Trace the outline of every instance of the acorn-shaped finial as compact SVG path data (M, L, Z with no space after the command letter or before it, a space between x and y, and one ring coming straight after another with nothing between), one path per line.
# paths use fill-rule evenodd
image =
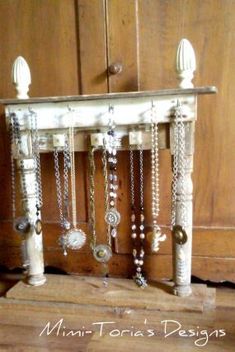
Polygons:
M30 83L31 85L31 76L29 67L25 59L21 56L19 56L14 62L12 69L12 82L15 86L17 93L17 98L20 99L25 99L29 98L28 94L29 88Z
M182 39L179 44L177 51L176 58L176 69L180 81L180 85L179 83L180 88L191 88L194 86L192 82L193 77L193 73L196 69L196 62L195 53L193 48L190 42L186 39Z

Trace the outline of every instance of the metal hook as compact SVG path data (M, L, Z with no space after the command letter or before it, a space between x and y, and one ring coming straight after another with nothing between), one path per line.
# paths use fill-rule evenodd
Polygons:
M114 109L113 105L109 104L109 113L112 114L114 113Z
M28 109L29 113L32 115L36 115L36 113L30 105L29 104Z

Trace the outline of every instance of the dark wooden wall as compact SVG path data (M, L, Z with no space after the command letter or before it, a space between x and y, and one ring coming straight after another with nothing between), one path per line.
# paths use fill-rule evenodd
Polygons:
M218 87L219 95L200 97L198 104L199 111L196 133L196 145L194 181L194 211L193 274L203 279L218 281L226 280L235 281L235 155L234 151L235 131L235 92L233 79L235 75L235 1L231 0L13 0L0 2L0 98L15 97L10 77L12 63L18 55L24 56L31 69L32 77L31 96L64 95L171 88L178 87L174 69L175 52L179 40L184 37L188 38L194 46L197 58L196 86L213 85ZM52 155L42 155L45 206L43 211L44 227L45 263L69 272L99 274L102 269L93 259L88 246L79 252L71 252L66 259L56 243L59 232L58 219L55 199L51 196L55 188ZM0 264L12 268L20 265L19 247L20 237L12 231L11 218L9 148L2 109L1 108L0 134ZM171 277L171 237L169 231L170 207L170 186L171 176L169 150L160 152L161 180L161 210L160 221L166 228L168 239L162 246L158 255L148 255L146 269L151 277ZM112 275L128 276L131 272L131 244L128 234L129 219L125 214L120 229L119 254L114 256L109 267ZM87 197L86 174L87 160L85 154L78 154L76 158L78 173L79 220L82 226L87 227ZM120 153L119 172L120 176L119 207L124 215L128 209L128 153ZM109 76L106 69L114 62L122 62L123 70L121 74ZM103 223L101 215L96 227L101 239L105 236ZM102 179L100 168L96 179L100 181L97 191L99 197L102 193ZM149 176L149 156L146 152L146 180ZM146 188L146 205L150 200L150 190ZM102 214L102 206L96 211ZM150 211L146 220L150 223Z

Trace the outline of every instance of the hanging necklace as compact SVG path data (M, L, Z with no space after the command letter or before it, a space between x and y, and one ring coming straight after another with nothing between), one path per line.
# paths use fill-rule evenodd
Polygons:
M115 132L115 127L116 127L113 116L114 111L113 107L109 107L109 129L107 133L108 136L107 140L104 140L104 144L103 163L106 163L105 158L106 160L106 153L108 157L109 173L109 204L106 208L105 216L105 220L108 225L112 228L110 229L112 238L116 238L117 234L117 227L120 222L121 218L120 214L116 208L117 194L118 185L117 184L117 153L118 139Z
M159 180L159 153L158 130L158 124L155 120L156 112L153 106L152 109L151 133L151 179L152 201L152 213L153 227L153 231L151 235L151 248L152 252L158 252L160 243L166 240L166 235L161 233L160 225L159 227L158 223L158 219L160 208Z
M135 191L135 186L134 163L134 152L131 146L130 149L130 176L131 198L131 235L133 242L134 246L133 251L134 264L136 267L136 273L133 278L135 282L138 286L143 288L147 286L146 280L142 273L142 268L144 264L144 254L145 254L144 250L145 230L144 219L145 221L144 212L144 186L143 163L143 150L141 144L139 151L139 175L140 181L139 185L140 203L138 210L136 206ZM139 230L138 232L137 228L137 211L139 210L140 221ZM139 232L140 246L139 252L136 247L137 243L137 233Z
M9 126L10 132L11 154L11 178L12 200L12 209L13 227L15 231L23 235L29 232L31 227L30 221L28 216L29 208L28 208L26 183L24 169L24 159L19 158L19 170L21 178L21 182L22 198L24 200L25 214L24 216L16 217L16 187L15 183L16 179L15 174L15 162L14 158L15 154L20 157L22 152L22 142L21 137L20 126L18 116L14 113L10 113L10 122Z
M181 245L187 242L187 238L186 228L187 226L186 209L185 200L186 196L185 181L185 162L186 164L185 155L185 127L182 114L180 102L178 100L177 105L175 112L174 134L173 167L173 171L172 194L172 210L171 223L176 242ZM176 217L176 206L178 200L181 205L181 225L177 224L178 219ZM183 180L181 183L181 196L177 195L177 189L178 185L181 180Z
M86 240L86 235L81 229L77 228L77 222L76 199L76 181L75 160L74 137L74 127L73 116L72 118L72 122L70 127L69 128L69 146L70 150L71 170L71 190L72 212L72 228L66 232L64 236L66 245L69 248L75 250L80 249L85 244Z
M39 141L37 123L37 115L33 110L29 108L30 116L31 127L32 141L32 153L34 161L35 183L35 192L36 202L35 206L36 210L36 220L34 226L36 234L41 234L42 230L42 223L40 217L40 212L43 205L42 191L41 172L40 154L39 151Z
M90 187L89 191L90 205L90 213L89 220L92 238L91 239L91 247L93 254L94 258L99 262L104 264L105 276L108 272L107 263L110 259L112 255L111 244L110 230L110 226L111 225L107 224L107 244L97 244L97 239L95 225L96 221L95 202L95 169L96 171L94 154L95 152L95 147L91 147L89 154ZM107 184L108 186L107 179L107 163L105 150L104 149L102 158L103 164L104 184L105 192L105 209L109 208L108 207L108 189Z
M70 155L69 151L68 140L65 140L63 149L62 154L63 152L63 181L64 179L63 188L63 197L62 192L61 177L59 163L59 148L55 146L54 153L54 163L55 173L56 185L57 203L59 212L60 224L62 232L61 236L59 238L59 244L62 246L64 255L67 255L66 247L68 246L66 232L70 229L71 225L68 219L69 215L69 199L68 178L69 170L71 165L70 160Z

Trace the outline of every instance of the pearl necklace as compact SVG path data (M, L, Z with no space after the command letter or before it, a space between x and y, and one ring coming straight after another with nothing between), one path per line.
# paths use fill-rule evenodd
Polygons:
M137 212L135 194L135 186L134 163L134 153L132 147L130 149L130 177L131 199L131 237L133 241L134 246L133 251L134 264L136 267L136 272L133 278L135 282L138 286L143 288L147 286L146 278L143 276L142 269L144 262L144 254L145 254L144 250L145 230L144 219L145 221L144 212L144 186L143 163L143 150L141 145L139 152L139 172L140 182L139 186L140 196L140 203L139 207L140 215L139 213L140 219L139 232L140 248L139 253L136 247L137 237Z
M160 225L159 227L158 223L158 219L160 208L159 180L159 152L158 129L158 124L159 123L155 122L156 118L156 112L153 106L152 111L151 134L151 178L152 200L152 213L153 227L153 231L151 235L151 248L152 252L158 252L160 243L166 240L166 235L161 233Z

